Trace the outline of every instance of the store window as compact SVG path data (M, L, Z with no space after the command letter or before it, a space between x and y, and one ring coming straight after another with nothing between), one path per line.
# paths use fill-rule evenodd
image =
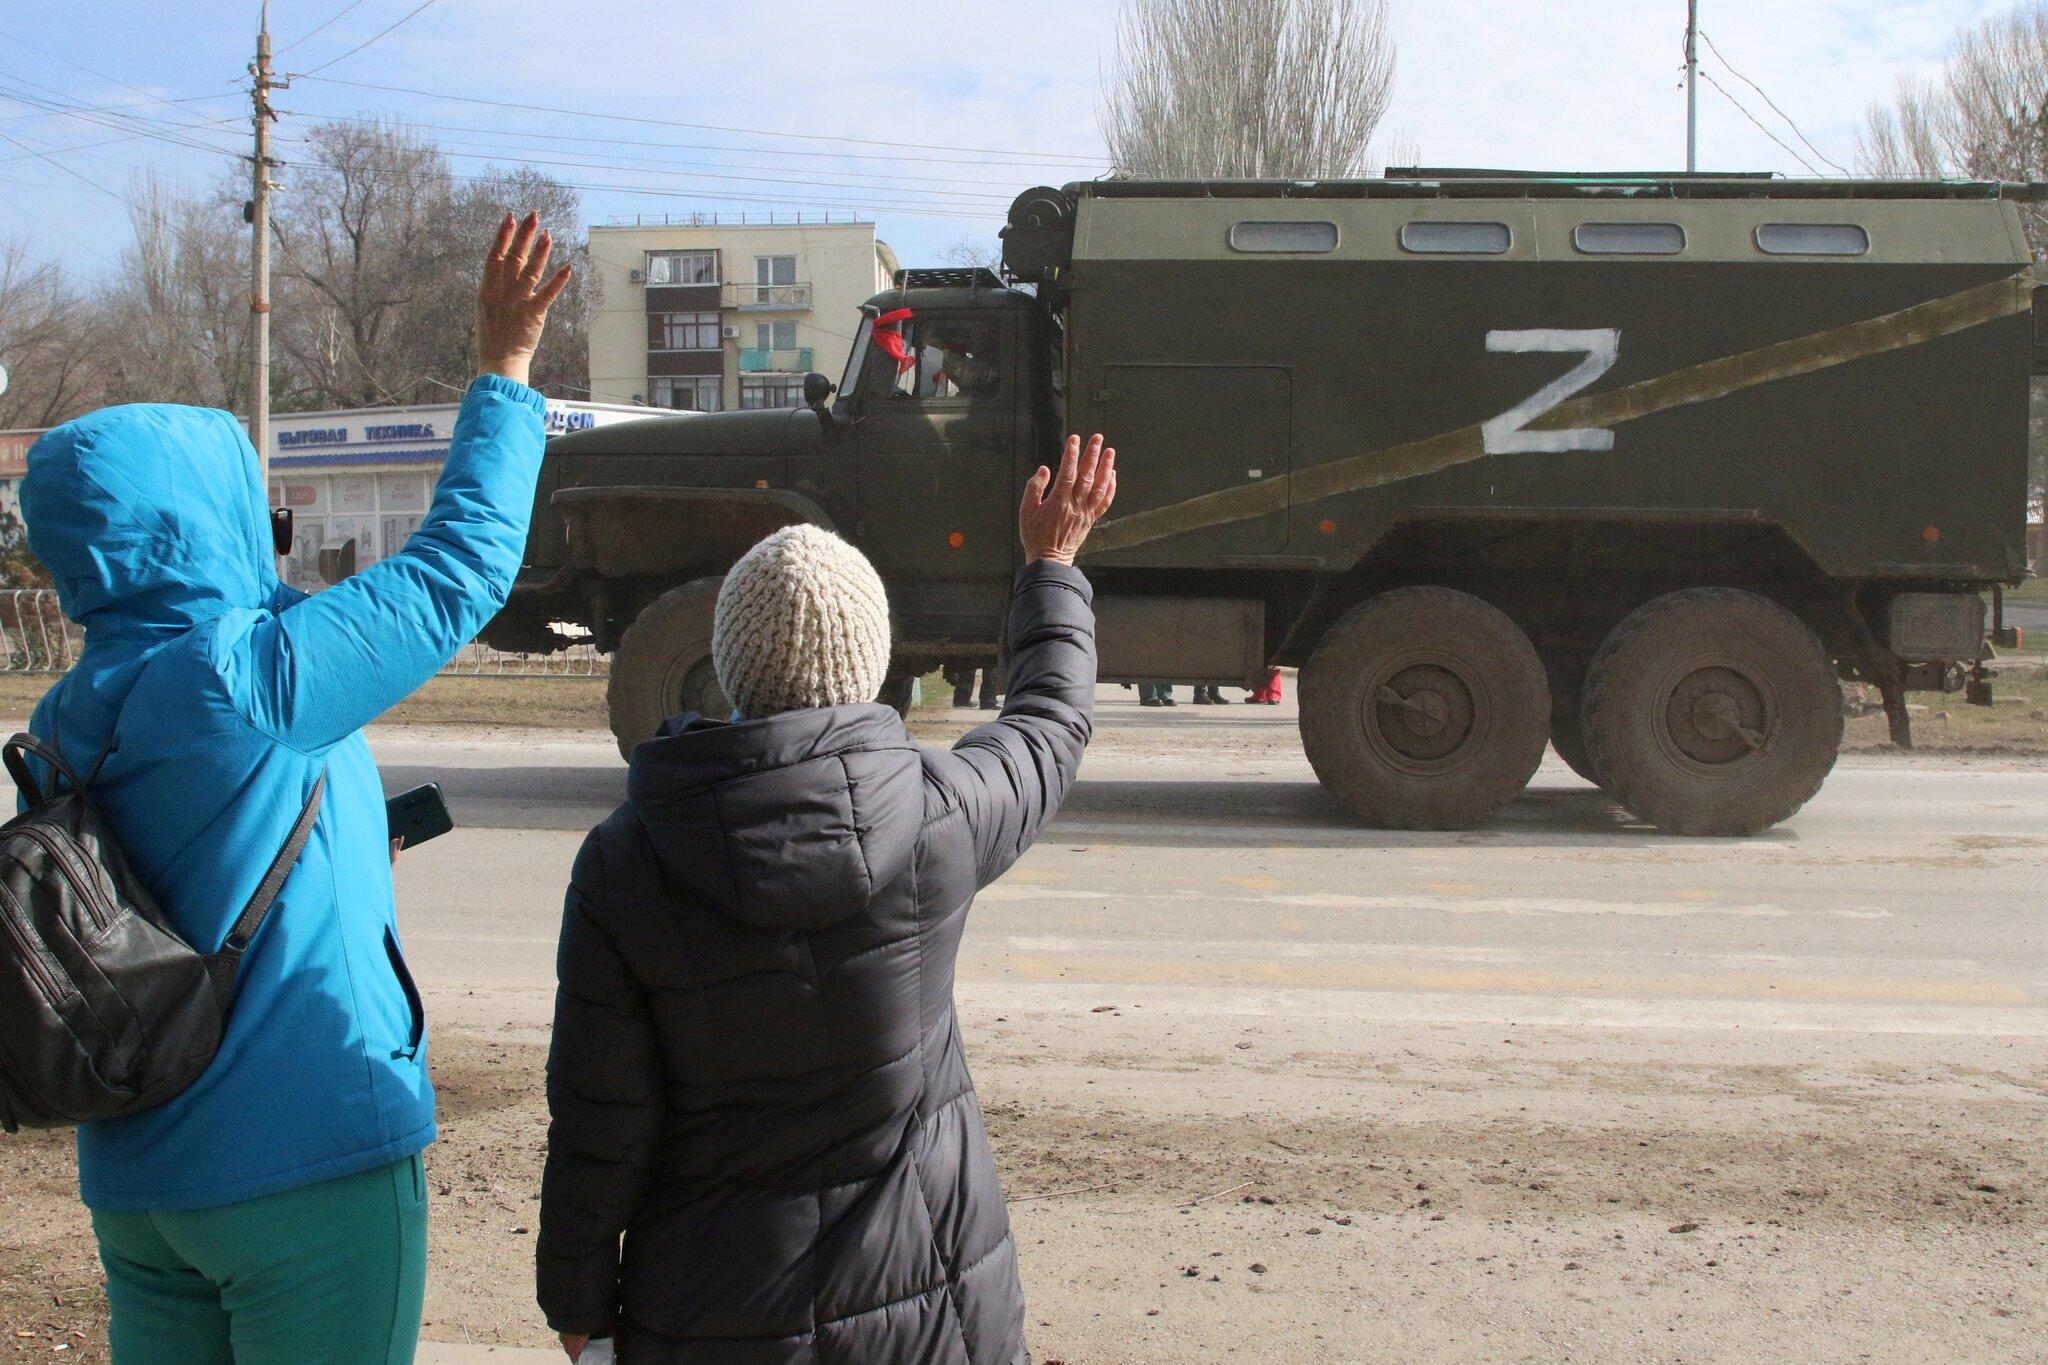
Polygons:
M650 314L651 349L659 351L704 351L721 349L720 316L717 312L668 312Z
M719 283L718 256L717 251L674 251L650 253L647 258L646 283L650 285L695 285Z
M721 380L718 376L657 376L650 378L649 405L655 407L687 411L707 412L721 410Z

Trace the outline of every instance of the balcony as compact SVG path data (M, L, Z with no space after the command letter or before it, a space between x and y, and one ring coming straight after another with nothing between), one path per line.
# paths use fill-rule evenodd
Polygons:
M812 305L812 289L810 283L770 284L728 282L723 285L722 306L739 311L777 311L808 310Z
M772 350L757 348L742 348L739 353L739 369L741 373L809 373L813 367L813 348L802 348L783 350Z

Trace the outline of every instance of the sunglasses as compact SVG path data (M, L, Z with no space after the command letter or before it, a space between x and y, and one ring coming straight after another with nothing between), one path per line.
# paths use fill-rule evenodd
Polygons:
M294 542L294 511L287 507L271 508L270 519L274 550L277 556L285 556L290 553Z

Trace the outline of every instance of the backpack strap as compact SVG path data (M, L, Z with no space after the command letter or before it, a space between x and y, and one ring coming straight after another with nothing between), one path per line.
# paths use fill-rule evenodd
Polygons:
M82 792L98 775L107 758L118 748L118 736L111 736L96 757L87 775L82 780L56 747L31 733L21 732L10 737L0 748L6 769L31 806L44 801L44 792L26 762L26 756L32 754L45 762L54 773L64 778L74 792Z
M83 783L57 748L28 732L14 734L0 746L0 754L7 771L31 806L40 804L44 799L42 787L27 764L27 756L31 754L45 762L54 773L66 779L74 791L82 789Z
M219 951L206 960L223 1012L232 1002L238 965L297 862L313 829L323 800L327 773L322 772L289 834L257 888L228 933Z

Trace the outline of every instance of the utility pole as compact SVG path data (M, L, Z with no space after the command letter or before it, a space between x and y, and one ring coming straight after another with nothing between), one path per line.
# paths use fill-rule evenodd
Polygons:
M1698 72L1697 50L1698 28L1698 0L1688 0L1688 19L1685 43L1685 83L1687 104L1686 171L1691 174L1697 170L1697 94Z
M252 235L250 308L253 327L253 355L250 402L249 434L259 460L259 469L266 503L269 497L269 349L270 279L269 192L271 188L270 125L276 116L268 98L271 90L279 87L272 81L271 42L267 24L268 0L263 0L255 59L251 64L254 137L252 191L248 214Z

